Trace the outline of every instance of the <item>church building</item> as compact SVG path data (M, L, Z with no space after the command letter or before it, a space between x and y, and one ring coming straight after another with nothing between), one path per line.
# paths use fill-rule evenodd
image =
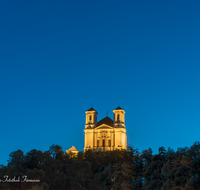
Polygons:
M125 110L118 106L117 108L113 110L113 120L110 118L108 116L97 122L97 117L98 113L95 109L91 107L90 109L85 112L86 113L86 117L85 130L84 129L85 135L85 140L84 151L89 150L87 149L106 151L110 151L118 149L120 150L123 149L127 149L127 138L125 126Z

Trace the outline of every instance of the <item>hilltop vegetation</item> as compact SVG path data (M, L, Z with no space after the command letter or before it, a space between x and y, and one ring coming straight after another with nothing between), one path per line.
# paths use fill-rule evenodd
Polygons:
M200 142L196 142L189 148L179 148L176 152L169 148L166 151L164 147L160 147L158 154L153 155L151 148L140 153L137 150L130 147L126 150L120 151L119 150L108 152L95 152L91 150L84 152L80 152L76 157L72 154L65 154L60 145L52 145L48 151L42 152L43 151L33 149L25 154L20 150L13 152L9 155L9 160L7 166L0 166L0 180L5 179L2 177L6 175L11 178L26 175L28 179L39 179L41 182L0 182L0 189L5 190L7 189L12 190L187 190L200 189Z

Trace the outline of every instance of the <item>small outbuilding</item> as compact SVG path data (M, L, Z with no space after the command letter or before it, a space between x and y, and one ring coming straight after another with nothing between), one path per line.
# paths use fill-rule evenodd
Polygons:
M73 145L70 149L66 150L66 154L69 154L70 152L77 155L79 151L78 151Z

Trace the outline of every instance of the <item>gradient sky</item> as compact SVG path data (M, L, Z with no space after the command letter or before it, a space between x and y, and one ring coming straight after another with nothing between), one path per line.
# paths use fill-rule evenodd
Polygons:
M39 0L29 1L0 1L0 122L1 136L0 140L1 148L0 164L6 164L11 152L20 149L25 153L33 149L45 151L53 144L58 144L65 150L75 146L79 151L83 151L84 145L84 136L85 112L92 104L98 113L98 121L105 117L108 110L108 117L113 118L112 110L119 105L125 110L125 121L127 132L128 144L141 151L151 147L156 154L160 146L169 147L175 150L179 147L191 146L194 142L200 140L200 1L171 0L163 1L157 0L125 1L113 0L89 1L85 0L67 1L43 1Z

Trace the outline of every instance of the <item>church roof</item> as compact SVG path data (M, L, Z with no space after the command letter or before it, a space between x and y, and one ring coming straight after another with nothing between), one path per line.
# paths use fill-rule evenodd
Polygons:
M86 111L97 111L95 109L91 107L91 108Z
M101 126L99 125L105 124L109 126L113 127L113 120L107 116L107 117L104 118L98 122L97 123L96 127Z
M66 151L78 151L73 145L72 148L71 148Z
M125 110L123 109L119 106L115 109L113 110Z

